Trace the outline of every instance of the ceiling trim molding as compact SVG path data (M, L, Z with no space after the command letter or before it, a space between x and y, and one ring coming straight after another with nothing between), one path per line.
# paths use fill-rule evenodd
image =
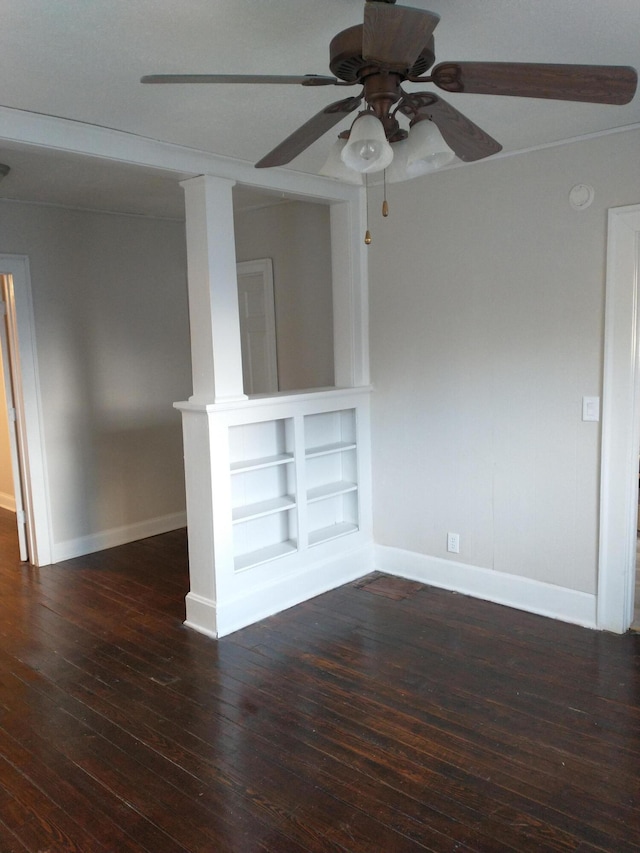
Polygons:
M172 222L184 222L184 217L169 216L165 216L157 214L141 213L106 209L107 208L90 207L54 202L0 197L0 205L10 204L52 208L91 214L124 217L129 217L137 219L152 220Z
M209 174L264 189L274 189L297 194L304 197L335 201L351 201L358 198L361 188L341 183L331 179L285 169L270 170L266 169L257 170L248 162L225 157L112 129L57 117L0 106L0 140L97 157L104 159L179 173L179 179L202 174Z
M306 197L339 202L355 200L363 188L331 179L285 168L256 170L251 163L96 125L0 106L0 140L101 158L129 164L175 172L179 180L203 174L208 174L264 189L273 189ZM467 163L455 162L423 177L423 181L437 173L463 167L468 168L503 159L640 129L640 122L527 147L513 151L502 151L489 158ZM382 177L376 176L370 187L382 182Z
M496 161L563 146L622 133L640 130L640 123L633 124L607 129L551 142L538 144L530 147L511 151L501 151L489 157L475 161L463 162L458 160L431 172L427 173L412 181L412 183L419 181L426 181L436 175L453 169L464 168L470 168L489 164ZM369 178L369 186L381 186L383 182L382 173L377 173Z
M640 123L634 123L634 124L611 128L551 142L542 143L529 147L512 151L502 151L491 157L490 160L502 159L515 156L567 145L622 133L636 131L640 129ZM473 163L462 163L454 165L475 165L476 163L489 162L486 160L480 160Z

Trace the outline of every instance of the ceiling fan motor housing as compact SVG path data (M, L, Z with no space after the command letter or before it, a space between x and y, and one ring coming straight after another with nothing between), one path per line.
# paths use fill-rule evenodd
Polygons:
M348 28L337 34L330 42L330 61L329 65L332 73L338 78L348 83L355 83L361 81L368 75L378 73L382 70L392 70L400 75L403 80L409 77L420 77L433 65L435 58L433 35L410 69L383 69L369 60L365 60L362 55L363 37L363 25L359 24Z
M337 34L330 43L330 69L335 76L348 83L361 83L364 87L364 98L368 108L376 114L383 124L388 140L394 142L406 138L407 132L401 129L395 117L390 112L392 107L402 96L401 83L409 77L417 77L425 73L431 66L435 58L434 53L433 36L410 68L388 67L363 57L363 25L356 25ZM340 135L348 137L348 131Z

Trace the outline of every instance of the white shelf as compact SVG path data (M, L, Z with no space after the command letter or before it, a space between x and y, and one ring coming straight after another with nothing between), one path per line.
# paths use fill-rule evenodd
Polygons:
M234 561L234 568L236 572L256 566L280 558L296 551L297 547L295 542L287 540L288 541L279 542L236 557Z
M341 522L330 526L315 530L309 533L309 547L326 542L356 532L359 528L355 523Z
M337 481L323 484L307 490L307 502L312 503L355 491L357 490L357 484L352 482L344 481Z
M294 508L296 504L295 499L289 495L283 495L277 497L237 507L232 510L232 520L234 524L270 515Z
M240 473L267 468L289 463L293 461L293 454L289 453L285 453L255 459L243 460L230 464L230 469L232 474Z
M345 451L354 450L356 446L355 442L340 441L307 449L305 455L307 459L315 458Z

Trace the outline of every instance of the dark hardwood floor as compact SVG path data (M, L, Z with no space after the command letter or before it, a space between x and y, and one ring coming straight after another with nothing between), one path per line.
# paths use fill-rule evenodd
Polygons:
M613 637L376 574L216 642L183 627L183 601L188 585L185 533L176 532L42 569L20 565L9 513L0 512L0 852L247 853L442 851L640 851L640 634Z

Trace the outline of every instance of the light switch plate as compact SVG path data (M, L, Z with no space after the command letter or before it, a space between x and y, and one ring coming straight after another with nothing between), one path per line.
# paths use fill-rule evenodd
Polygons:
M582 420L586 422L598 422L600 418L600 397L583 397L582 404Z

